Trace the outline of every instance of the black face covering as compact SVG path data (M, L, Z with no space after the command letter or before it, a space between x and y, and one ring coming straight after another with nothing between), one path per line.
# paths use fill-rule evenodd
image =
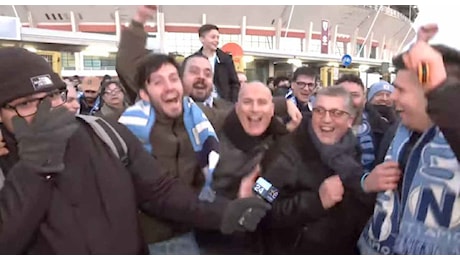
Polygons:
M377 112L391 124L397 120L397 114L394 108L384 105L373 105L375 104L371 105L374 107Z

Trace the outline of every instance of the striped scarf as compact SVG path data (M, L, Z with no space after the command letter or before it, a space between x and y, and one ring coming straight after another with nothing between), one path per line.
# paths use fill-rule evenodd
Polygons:
M364 168L364 172L369 172L373 169L373 165L375 160L375 150L371 131L371 127L368 120L368 116L366 112L363 113L363 118L362 122L357 131L356 136L358 139L361 149L362 154L361 158L361 162Z
M212 202L215 198L215 193L212 189L213 172L219 160L219 145L217 136L213 127L203 112L194 102L190 97L184 97L183 102L183 117L186 130L188 134L199 163L205 178L205 183L199 196L200 200ZM148 101L140 100L126 110L119 119L119 122L127 126L130 131L139 138L146 150L150 153L154 150L150 143L149 138L150 133L155 123L155 111Z

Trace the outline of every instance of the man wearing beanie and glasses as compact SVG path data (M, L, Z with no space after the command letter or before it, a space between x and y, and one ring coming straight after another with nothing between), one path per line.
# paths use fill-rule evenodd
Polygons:
M7 62L0 63L0 114L3 124L1 129L9 154L0 157L2 169L7 178L0 193L0 254L138 254L147 252L139 229L138 212L189 224L200 228L220 230L225 233L253 230L270 206L256 197L231 201L217 197L213 203L199 201L198 194L175 179L168 177L160 168L155 159L146 152L135 136L125 127L116 123L103 121L106 127L114 130L127 145L128 161L125 166L89 125L77 120L75 116L63 106L66 97L65 84L42 57L21 48L1 48L0 59Z

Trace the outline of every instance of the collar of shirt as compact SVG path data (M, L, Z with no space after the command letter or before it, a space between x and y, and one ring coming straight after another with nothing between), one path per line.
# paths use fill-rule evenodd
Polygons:
M216 51L211 58L210 56L208 59L211 65L213 73L214 73L215 69L215 65L217 56Z
M205 106L212 108L213 106L213 101L214 97L211 95L203 102Z

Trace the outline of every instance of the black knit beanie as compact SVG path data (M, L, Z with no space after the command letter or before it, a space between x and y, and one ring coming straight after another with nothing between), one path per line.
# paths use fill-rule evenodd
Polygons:
M54 72L51 67L45 59L39 55L28 51L26 49L14 47L10 47L6 48L0 48L0 107L15 99L41 92L45 92L57 89L65 88L66 84L62 80L59 75Z

